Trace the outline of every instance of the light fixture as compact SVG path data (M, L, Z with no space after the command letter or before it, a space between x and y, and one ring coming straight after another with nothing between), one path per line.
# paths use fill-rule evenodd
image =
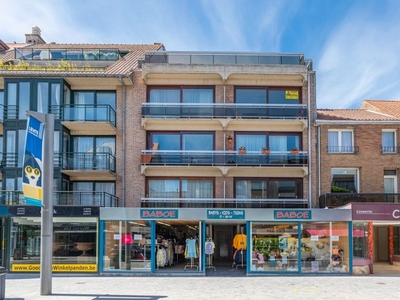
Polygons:
M160 221L156 222L161 225L162 225L166 226L171 227L171 225L166 223L164 223Z

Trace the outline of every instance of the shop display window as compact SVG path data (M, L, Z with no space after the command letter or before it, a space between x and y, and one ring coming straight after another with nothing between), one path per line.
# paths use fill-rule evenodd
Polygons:
M151 271L151 259L152 255L151 246L151 226L150 222L140 221L105 221L105 254L103 258L104 271L121 271L132 270Z
M252 271L265 272L298 272L299 268L297 253L296 251L298 242L298 224L296 223L274 224L270 223L252 223L251 265L250 270Z
M53 217L53 243L52 247L53 253L53 272L74 272L75 267L71 265L79 265L79 271L85 270L85 272L97 272L97 218L86 217L84 218L74 217L68 218L62 217ZM22 271L40 272L41 217L12 217L12 224L10 248L10 257L11 271L15 272Z
M301 228L301 236L300 249L295 249L301 256L301 262L299 258L299 263L301 263L301 272L306 273L349 273L349 259L350 255L349 250L349 238L348 234L349 228L348 222L314 222L312 223L302 223Z

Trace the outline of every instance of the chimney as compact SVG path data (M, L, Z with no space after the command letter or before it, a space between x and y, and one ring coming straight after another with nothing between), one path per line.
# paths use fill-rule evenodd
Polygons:
M30 34L25 34L26 38L26 43L29 44L46 44L46 42L42 39L41 35L41 31L39 27L38 26L34 26L33 28L32 26L32 33Z

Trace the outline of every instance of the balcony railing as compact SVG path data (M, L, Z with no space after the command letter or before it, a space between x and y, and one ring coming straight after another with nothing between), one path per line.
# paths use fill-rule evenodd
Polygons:
M95 153L91 152L72 152L70 153L66 153L60 154L61 158L62 168L65 170L87 170L110 171L115 173L115 156L109 153L103 152L99 152Z
M327 193L320 196L319 201L320 208L326 208L324 207L331 208L338 207L346 205L352 202L364 202L387 203L398 203L400 199L400 194L390 193Z
M327 152L330 153L345 153L349 154L358 153L359 151L359 147L357 146L327 146Z
M381 149L381 153L388 154L400 153L399 152L399 148L395 146L382 146Z
M86 105L73 104L69 105L63 105L61 109L62 109L62 121L74 121L108 122L116 126L116 113L114 109L109 105Z
M192 207L215 208L308 208L308 199L260 199L226 198L141 198L142 207Z
M105 61L109 60L114 61L119 60L121 57L120 53L118 49L55 49L23 48L15 48L15 59L32 60L65 60L69 61L73 60L78 61L91 61L96 60Z
M304 59L303 54L288 54L258 53L223 53L201 52L184 52L162 51L147 51L144 58L144 63L171 64L185 64L208 65L305 65L309 68L313 67L309 61Z
M149 165L171 165L194 166L306 166L308 163L308 155L304 152L299 152L299 154L292 154L288 151L276 152L273 151L269 154L263 154L259 151L249 151L245 154L239 154L238 151L186 151L164 150L142 150L142 164Z
M53 205L81 206L88 206L111 207L118 207L118 197L108 193L104 192L100 192L92 191L94 192L71 191L57 191L53 193ZM4 190L0 191L1 198L0 205L25 205L26 203L22 191L11 191Z
M288 119L307 118L307 106L300 104L290 104L286 105L282 104L235 104L213 103L142 103L142 117L163 118L248 118L271 119Z

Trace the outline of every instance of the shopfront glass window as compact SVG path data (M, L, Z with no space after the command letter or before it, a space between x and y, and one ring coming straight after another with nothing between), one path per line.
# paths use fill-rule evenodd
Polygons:
M348 233L349 229L348 222L316 222L312 223L302 223L301 239L299 255L301 255L301 273L349 273L349 259L350 255L349 250L349 237Z
M105 221L105 255L103 259L104 271L109 271L144 270L150 271L151 267L151 259L152 255L151 246L151 227L150 222L140 221Z
M53 220L53 243L52 247L53 253L53 272L74 272L75 269L81 272L97 272L98 253L97 240L97 218L93 218L89 217L85 218L76 217L67 218L55 217ZM11 244L11 272L40 272L41 217L12 217Z
M298 256L298 223L278 223L253 223L251 231L252 236L251 253L251 262L250 271L266 272L283 272L287 273L292 272L298 272L301 261Z

